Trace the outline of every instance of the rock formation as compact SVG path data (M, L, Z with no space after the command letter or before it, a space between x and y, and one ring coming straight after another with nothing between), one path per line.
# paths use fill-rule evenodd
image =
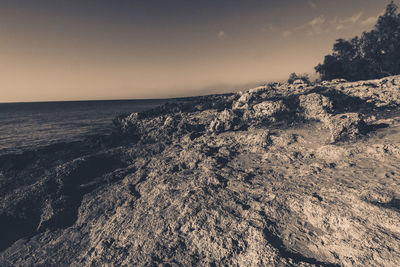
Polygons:
M235 94L188 98L150 110L114 118L115 131L105 136L92 136L83 141L58 144L23 153L0 156L0 266L62 265L85 266L107 265L150 266L204 266L400 266L400 138L400 76L393 76L381 80L354 82L339 80L317 84L271 84Z

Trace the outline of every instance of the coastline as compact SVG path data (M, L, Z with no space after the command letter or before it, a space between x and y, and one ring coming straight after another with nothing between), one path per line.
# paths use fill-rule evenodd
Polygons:
M21 152L25 150L33 150L45 145L55 144L59 142L67 142L81 140L85 139L87 135L107 134L111 133L112 127L112 120L119 114L128 114L135 111L140 111L162 105L170 100L155 100L109 101L80 101L48 102L11 103L0 105L0 155Z
M172 265L217 264L254 266L258 265L335 266L356 264L365 265L400 265L398 241L400 237L399 203L400 119L400 75L377 80L354 82L339 80L317 84L271 84L235 94L201 96L114 118L114 133L89 137L82 141L56 144L20 154L0 156L0 195L2 199L0 217L2 242L0 248L0 265L96 265L102 263L121 265L168 264Z

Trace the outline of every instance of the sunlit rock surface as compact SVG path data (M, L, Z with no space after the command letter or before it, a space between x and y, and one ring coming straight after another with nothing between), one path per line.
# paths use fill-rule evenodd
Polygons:
M115 130L110 136L96 136L80 142L58 144L17 155L0 156L0 266L62 265L85 266L109 265L148 266L192 266L400 266L400 76L371 81L349 82L338 80L316 84L271 84L235 94L188 98L151 110L119 117L114 120Z

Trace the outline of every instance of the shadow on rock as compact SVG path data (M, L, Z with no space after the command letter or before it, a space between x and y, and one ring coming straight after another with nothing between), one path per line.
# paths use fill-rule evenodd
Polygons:
M315 92L329 98L333 105L333 109L337 113L355 112L359 112L362 110L372 110L376 108L375 104L371 102L367 102L359 97L351 96L336 90L318 87L311 91Z
M35 184L28 186L17 194L13 194L7 197L6 202L10 202L7 208L0 213L0 251L5 249L11 245L20 238L33 236L39 232L69 227L74 224L77 218L77 213L84 195L94 190L103 184L108 182L103 178L108 174L119 168L128 166L119 160L109 155L100 154L77 159L56 168L56 177L44 177Z
M379 202L370 202L370 203L380 207L396 211L396 212L400 212L400 199L394 198L392 198L391 201L385 203Z
M20 216L20 217L9 215L0 215L0 251L2 251L11 245L16 241L21 238L27 237L27 238L31 237L36 234L35 229L39 222L40 218L40 214L34 211L30 211L26 216Z
M281 257L289 259L292 259L293 262L298 263L302 262L320 266L338 267L340 265L332 263L323 262L311 257L306 256L298 252L290 250L284 245L283 241L279 238L279 234L277 224L269 219L263 211L261 214L264 218L267 224L263 231L265 239L267 240L270 245L277 249Z

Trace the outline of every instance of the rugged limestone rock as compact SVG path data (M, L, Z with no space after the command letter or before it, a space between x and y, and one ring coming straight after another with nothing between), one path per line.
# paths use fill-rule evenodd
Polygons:
M251 89L245 92L240 92L236 95L238 99L234 102L233 103L232 108L233 110L238 109L248 109L250 105L256 104L273 95L275 90L272 86L262 86Z
M287 109L284 104L282 100L278 101L265 101L260 103L253 106L254 113L254 117L258 119L267 118L271 118L272 121L275 121L277 116L279 116L279 114L284 112L288 110Z
M349 83L335 81L329 82L325 82L324 85L325 87L329 87L353 97L357 97L363 100L364 102L372 104L379 108L390 107L397 107L400 103L400 97L399 93L400 87L400 76L392 76L377 80L353 82L347 82Z
M243 120L249 124L254 125L267 124L275 122L279 120L282 120L282 116L284 116L288 113L288 109L285 105L282 100L278 100L274 101L264 101L260 103L253 105L250 109L246 110L243 115Z
M211 122L209 128L209 132L214 133L218 133L226 131L235 130L239 129L243 126L239 117L234 111L230 110L225 110L221 112L217 115L217 117L212 121Z
M400 144L399 77L389 77L381 80L352 83L335 81L314 85L269 84L242 93L185 99L154 109L115 118L116 131L108 136L91 137L81 142L54 145L17 155L0 155L0 266L95 266L99 265L162 266L400 266L400 221L399 217L400 181Z
M335 116L330 117L328 122L328 126L330 130L331 136L330 138L331 142L343 141L356 138L356 137L364 134L369 130L367 125L358 113L345 113L343 114L339 114Z
M329 113L333 112L333 105L329 98L326 97L322 95L315 93L310 93L312 94L301 95L299 98L299 107L303 110L304 118L308 119L325 120Z

